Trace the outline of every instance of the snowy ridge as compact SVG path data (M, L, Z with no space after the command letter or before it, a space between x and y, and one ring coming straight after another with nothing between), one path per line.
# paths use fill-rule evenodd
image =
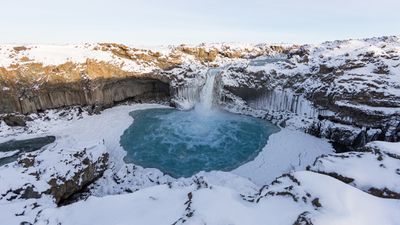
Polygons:
M162 185L144 189L132 194L112 196L100 198L93 197L85 201L61 208L47 209L39 213L36 224L54 224L61 223L66 225L107 224L174 224L247 224L251 225L266 224L291 224L302 219L301 215L315 224L362 224L366 225L385 224L399 224L400 219L396 210L400 205L398 201L385 200L376 198L329 177L309 172L298 172L291 175L295 182L284 177L279 179L280 183L264 189L259 193L264 196L256 202L249 202L244 199L235 191L229 188L211 185L206 182L201 186L192 186L177 188L170 188L166 185ZM292 182L292 189L288 189L287 195L272 194L285 190L285 183L289 186ZM335 196L330 193L331 189L336 191ZM113 204L119 202L118 206ZM346 200L346 196L351 198ZM321 206L325 210L320 210Z
M264 66L249 66L248 70L253 72L260 71L264 71L268 73L272 73L272 77L281 78L272 80L277 85L281 83L289 82L288 78L300 81L293 84L292 88L297 91L301 88L303 93L307 94L318 91L326 92L326 95L353 94L375 91L381 93L385 96L392 96L398 103L400 94L399 91L400 80L399 76L400 72L400 39L397 37L386 37L358 40L353 40L329 42L314 46L308 45L300 47L299 50L292 51L292 57L287 60L274 63L269 63Z
M313 165L308 169L320 173L327 174L353 186L379 197L398 198L400 197L400 173L399 175L400 168L398 159L392 157L386 154L378 152L373 153L369 152L351 152L347 153L325 155L317 158Z
M135 72L150 72L153 68L148 66L146 67L132 60L129 60L125 58L119 57L110 51L101 50L102 46L98 44L82 44L74 45L70 44L68 45L27 45L23 46L15 45L0 45L0 67L8 68L13 65L23 64L38 63L43 64L43 66L56 65L60 65L69 62L79 64L85 63L89 59L108 62L119 67L120 65L123 70Z

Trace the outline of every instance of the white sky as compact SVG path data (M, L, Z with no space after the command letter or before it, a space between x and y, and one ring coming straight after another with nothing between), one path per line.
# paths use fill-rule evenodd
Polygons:
M145 45L214 42L246 42L257 43L261 42L278 43L313 43L336 39L357 38L388 35L400 35L400 0L257 0L245 0L241 1L233 0L128 0L0 0L0 43L54 43L99 42L117 42L129 44Z

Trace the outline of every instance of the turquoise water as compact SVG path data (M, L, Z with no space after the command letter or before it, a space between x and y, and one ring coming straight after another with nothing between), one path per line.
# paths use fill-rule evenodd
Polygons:
M133 163L148 168L157 168L166 173L174 177L189 177L200 171L207 171L216 170L229 171L255 158L266 144L269 136L280 129L276 126L263 120L224 112L216 111L212 113L203 114L195 110L189 111L180 111L173 109L149 109L145 110L135 111L130 114L134 119L133 123L124 133L121 137L120 143L127 152L127 156L123 159L129 163Z

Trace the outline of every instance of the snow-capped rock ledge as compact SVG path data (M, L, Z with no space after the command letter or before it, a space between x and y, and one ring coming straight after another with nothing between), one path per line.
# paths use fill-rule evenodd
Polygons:
M20 155L17 161L0 167L0 183L2 184L0 188L0 202L10 201L14 199L20 199L41 198L42 195L48 195L52 196L57 204L58 204L102 176L107 167L108 158L108 154L105 149L105 145L100 144L77 148L58 147L57 145L50 145L39 151Z
M375 146L375 142L370 142L366 148L366 151L324 155L317 158L312 166L311 166L306 169L316 172L328 175L349 184L378 197L400 199L400 157L397 156L400 152L400 144L396 143L391 149L393 153L388 152L375 147L372 152L369 146Z
M356 149L373 140L399 141L400 133L400 41L399 37L382 37L369 39L326 42L319 45L307 45L294 48L283 54L285 57L259 57L244 66L242 62L232 63L224 73L222 79L224 86L224 103L226 107L235 111L245 111L277 122L284 126L296 127L314 135L331 139L339 148Z

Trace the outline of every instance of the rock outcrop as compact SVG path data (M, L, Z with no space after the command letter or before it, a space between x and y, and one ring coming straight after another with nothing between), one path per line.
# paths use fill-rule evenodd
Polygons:
M387 149L381 147L378 142L372 142L360 151L356 151L336 154L324 155L317 158L312 166L308 167L308 170L319 173L331 176L346 183L354 186L362 190L378 197L400 199L400 145L395 143ZM386 142L381 142L384 144L391 144Z
M306 131L317 136L328 138L338 145L350 146L349 150L362 146L367 142L375 140L400 141L400 97L398 93L400 86L397 78L400 73L400 42L398 37L383 37L367 39L327 42L317 46L307 45L291 49L290 52L278 58L271 56L260 59L257 64L234 64L226 70L223 77L226 92L242 98L249 106L266 112L268 118L273 118L284 125L289 118L298 117L298 121L302 121L300 126ZM352 126L352 132L348 128Z
M87 148L71 149L59 149L54 145L39 151L24 154L19 157L17 161L0 167L0 183L2 184L0 188L0 201L9 201L18 198L22 199L39 198L45 195L51 196L57 204L61 203L73 194L78 192L101 176L107 167L108 159L108 154L105 149L104 145L95 145Z

